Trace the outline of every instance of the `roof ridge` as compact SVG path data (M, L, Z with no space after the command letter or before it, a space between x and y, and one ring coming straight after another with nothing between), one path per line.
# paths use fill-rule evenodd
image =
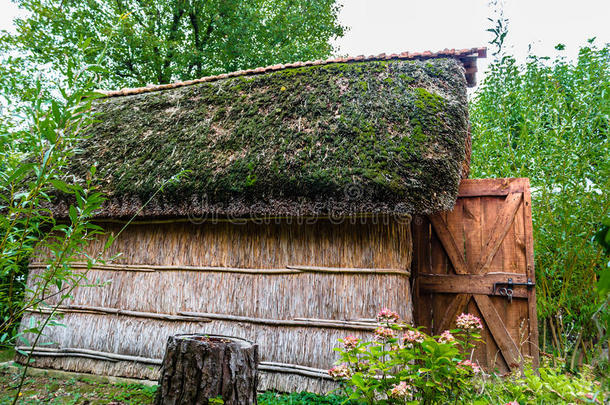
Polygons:
M118 90L109 91L103 90L96 90L107 97L117 97L159 91L192 85L200 83L220 80L232 77L254 75L291 68L339 63L344 63L385 60L422 60L449 57L457 59L461 61L465 68L467 81L469 86L474 86L476 83L475 74L477 70L476 65L477 58L486 58L487 48L484 47L457 50L455 49L446 49L436 52L427 51L419 52L407 52L388 54L382 53L377 55L348 57L331 58L324 60L320 60L273 65L203 77L202 78L159 85L149 85L144 87L132 88L125 88Z

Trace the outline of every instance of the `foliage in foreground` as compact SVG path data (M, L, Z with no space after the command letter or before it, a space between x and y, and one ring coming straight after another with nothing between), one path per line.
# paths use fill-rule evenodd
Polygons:
M463 397L453 399L441 398L430 403L445 404L449 403L462 404L491 405L536 405L559 404L602 404L608 397L608 392L602 389L600 382L594 380L591 370L587 369L581 374L573 375L562 372L563 367L552 367L548 366L539 368L540 375L536 374L530 366L526 366L523 374L516 372L512 375L501 378L497 376L480 374L472 380L472 385L468 387L469 393ZM365 403L354 400L350 400L347 396L333 394L324 396L310 393L298 393L282 394L270 392L266 392L258 396L259 404L264 405L302 405L309 404L332 405L359 405ZM413 401L418 404L423 402Z
M95 167L91 169L88 179L82 185L67 181L66 165L76 152L78 143L83 137L83 131L92 122L91 104L97 95L91 91L95 77L90 70L83 70L68 77L70 83L84 81L90 83L82 89L64 88L57 89L61 96L54 99L37 98L25 109L26 115L17 117L15 126L0 125L0 159L4 164L0 171L0 286L0 345L15 344L16 329L24 312L43 309L52 312L56 310L49 305L63 302L70 294L74 287L84 280L83 274L72 270L69 264L80 256L88 241L100 232L101 228L89 222L94 211L101 205L103 198L94 188ZM60 192L69 196L74 203L69 208L67 223L58 223L48 208L48 204L54 194ZM44 268L32 278L30 286L26 287L26 267L37 246L43 246L47 253ZM39 323L32 323L22 332L35 334L48 324L54 322L52 315ZM9 122L16 117L0 117ZM32 345L21 336L21 343ZM89 76L85 80L79 76Z
M112 258L104 258L104 253L130 222L115 234L111 235L101 251L87 256L86 245L104 230L92 222L95 211L100 208L105 198L98 190L96 183L96 162L87 167L80 177L67 169L69 163L80 151L80 143L89 136L90 125L96 121L92 103L102 95L94 91L104 69L97 63L79 68L79 61L69 56L66 60L68 68L64 80L54 83L53 97L45 93L39 80L35 87L37 92L30 102L16 109L0 110L0 311L0 347L14 346L19 353L27 357L20 384L24 383L31 355L36 349L40 338L48 326L61 326L59 309L79 286L96 286L87 280L88 270L95 264ZM66 212L61 216L49 209L59 194L66 203ZM182 171L165 180L152 194L152 199L167 185L178 181ZM0 79L0 97L10 98L7 94L13 88ZM28 275L27 263L38 260L40 267ZM87 263L87 269L75 270L71 264L78 261ZM27 323L20 320L27 314L31 315ZM87 48L90 43L84 40L80 45ZM16 391L15 402L20 390L19 386ZM104 57L99 54L98 62Z
M558 367L541 367L535 372L529 365L524 368L523 374L519 371L507 377L490 376L482 377L476 381L475 386L477 392L475 404L564 404L593 403L602 404L608 397L608 393L604 391L600 382L594 380L590 367L585 367L581 373L575 375L563 373Z
M339 349L340 355L339 365L330 370L329 374L342 384L350 399L370 404L411 404L422 403L427 404L461 401L467 401L473 398L473 378L481 369L470 360L476 343L481 341L479 332L482 328L481 320L471 314L461 314L456 321L458 329L444 332L439 336L430 336L400 320L397 313L384 308L377 316L379 326L375 331L375 338L371 340L362 340L352 336L342 339L343 348Z
M93 122L92 103L99 95L93 91L100 65L91 65L79 70L71 68L64 83L57 84L54 98L45 98L40 82L36 86L39 94L27 105L22 106L20 112L10 109L0 116L0 163L0 232L0 347L12 346L27 359L12 402L16 403L25 380L30 358L46 328L50 326L59 326L61 315L58 310L78 286L87 283L87 271L74 270L70 264L85 257L85 246L103 230L90 221L105 199L95 185L95 165L89 169L86 178L78 182L67 173L66 165L78 152L78 144L84 137L88 126ZM49 208L52 199L61 192L69 202L65 221L58 221ZM28 275L28 263L32 260L41 261L40 269ZM97 260L92 257L86 257L89 268ZM30 315L28 322L19 327L22 319L26 314ZM4 82L0 82L0 95L5 95ZM76 68L75 62L68 58L69 66ZM36 256L39 251L45 251L41 257Z
M351 336L341 339L340 358L338 365L328 372L339 383L347 401L356 404L443 404L447 403L464 404L551 404L602 403L607 396L607 387L596 381L591 367L585 366L580 374L574 375L561 372L562 367L555 367L545 364L535 372L527 361L521 369L502 377L486 373L471 361L475 343L482 342L479 333L483 325L478 318L470 314L461 314L456 321L458 329L444 332L439 336L430 336L400 321L396 313L385 309L378 314L380 325L372 340L362 340Z
M608 395L600 391L600 384L594 381L589 369L579 375L564 374L559 369L547 366L540 369L540 377L536 376L530 369L526 368L524 376L517 373L504 379L493 376L478 375L474 380L474 397L469 401L464 403L503 405L508 403L517 404L587 404L602 403ZM138 384L120 383L115 384L101 381L97 378L80 376L62 378L42 375L27 376L20 402L27 404L107 404L111 403L136 404L153 404L156 386L151 387ZM351 400L338 392L326 395L320 395L306 392L292 393L279 393L270 391L259 394L258 401L260 405L357 405L362 403ZM0 370L0 404L10 402L19 378L18 374Z
M472 126L472 177L527 177L531 179L535 246L538 317L541 327L541 349L568 358L568 366L573 368L580 352L588 362L607 339L608 319L607 295L600 295L596 289L597 280L607 269L602 251L592 239L610 210L610 44L600 48L592 41L581 49L575 64L562 57L552 60L532 55L523 66L512 57L499 52L486 77L472 100L470 111Z
M527 367L523 376L518 372L504 379L481 374L474 378L472 387L473 395L469 400L458 399L457 403L488 405L521 404L602 404L609 395L601 390L599 382L594 381L589 368L577 376L561 372L562 367L553 367L547 366L540 368L540 377ZM21 397L22 404L107 404L111 403L136 404L153 404L156 388L137 384L101 382L97 379L81 376L60 378L50 376L39 375L27 377ZM339 392L321 395L306 392L292 393L279 393L270 391L259 394L257 402L262 405L359 405L364 403L350 400ZM18 383L19 375L0 371L0 404L10 402L15 388ZM447 399L438 403L451 403Z

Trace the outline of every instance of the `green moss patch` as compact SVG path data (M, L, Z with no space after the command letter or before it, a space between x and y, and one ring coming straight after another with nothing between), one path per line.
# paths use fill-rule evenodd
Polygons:
M397 211L423 214L453 207L457 192L468 124L465 80L462 67L454 59L437 59L430 61L375 61L294 68L260 75L233 78L167 90L107 99L96 106L100 121L90 129L90 138L82 143L83 152L74 159L70 171L78 178L85 178L89 167L97 164L103 187L110 197L102 216L129 216L166 181L184 169L191 172L178 183L170 186L148 206L142 215L165 216L216 213L227 215L260 214L323 214L336 209L340 211ZM356 193L345 193L356 188Z

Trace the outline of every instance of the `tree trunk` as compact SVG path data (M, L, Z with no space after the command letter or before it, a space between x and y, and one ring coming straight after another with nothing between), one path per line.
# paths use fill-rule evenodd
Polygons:
M155 405L208 404L212 398L222 398L225 405L245 405L256 404L258 353L258 346L241 339L221 336L189 334L169 337L162 365L157 394L155 401Z

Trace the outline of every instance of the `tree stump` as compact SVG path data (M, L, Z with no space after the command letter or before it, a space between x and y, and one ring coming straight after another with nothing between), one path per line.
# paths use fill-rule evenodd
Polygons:
M258 346L243 339L211 335L187 334L169 337L161 369L157 394L155 401L155 405L206 404L210 403L210 399L222 398L225 405L245 405L256 404L257 382Z

